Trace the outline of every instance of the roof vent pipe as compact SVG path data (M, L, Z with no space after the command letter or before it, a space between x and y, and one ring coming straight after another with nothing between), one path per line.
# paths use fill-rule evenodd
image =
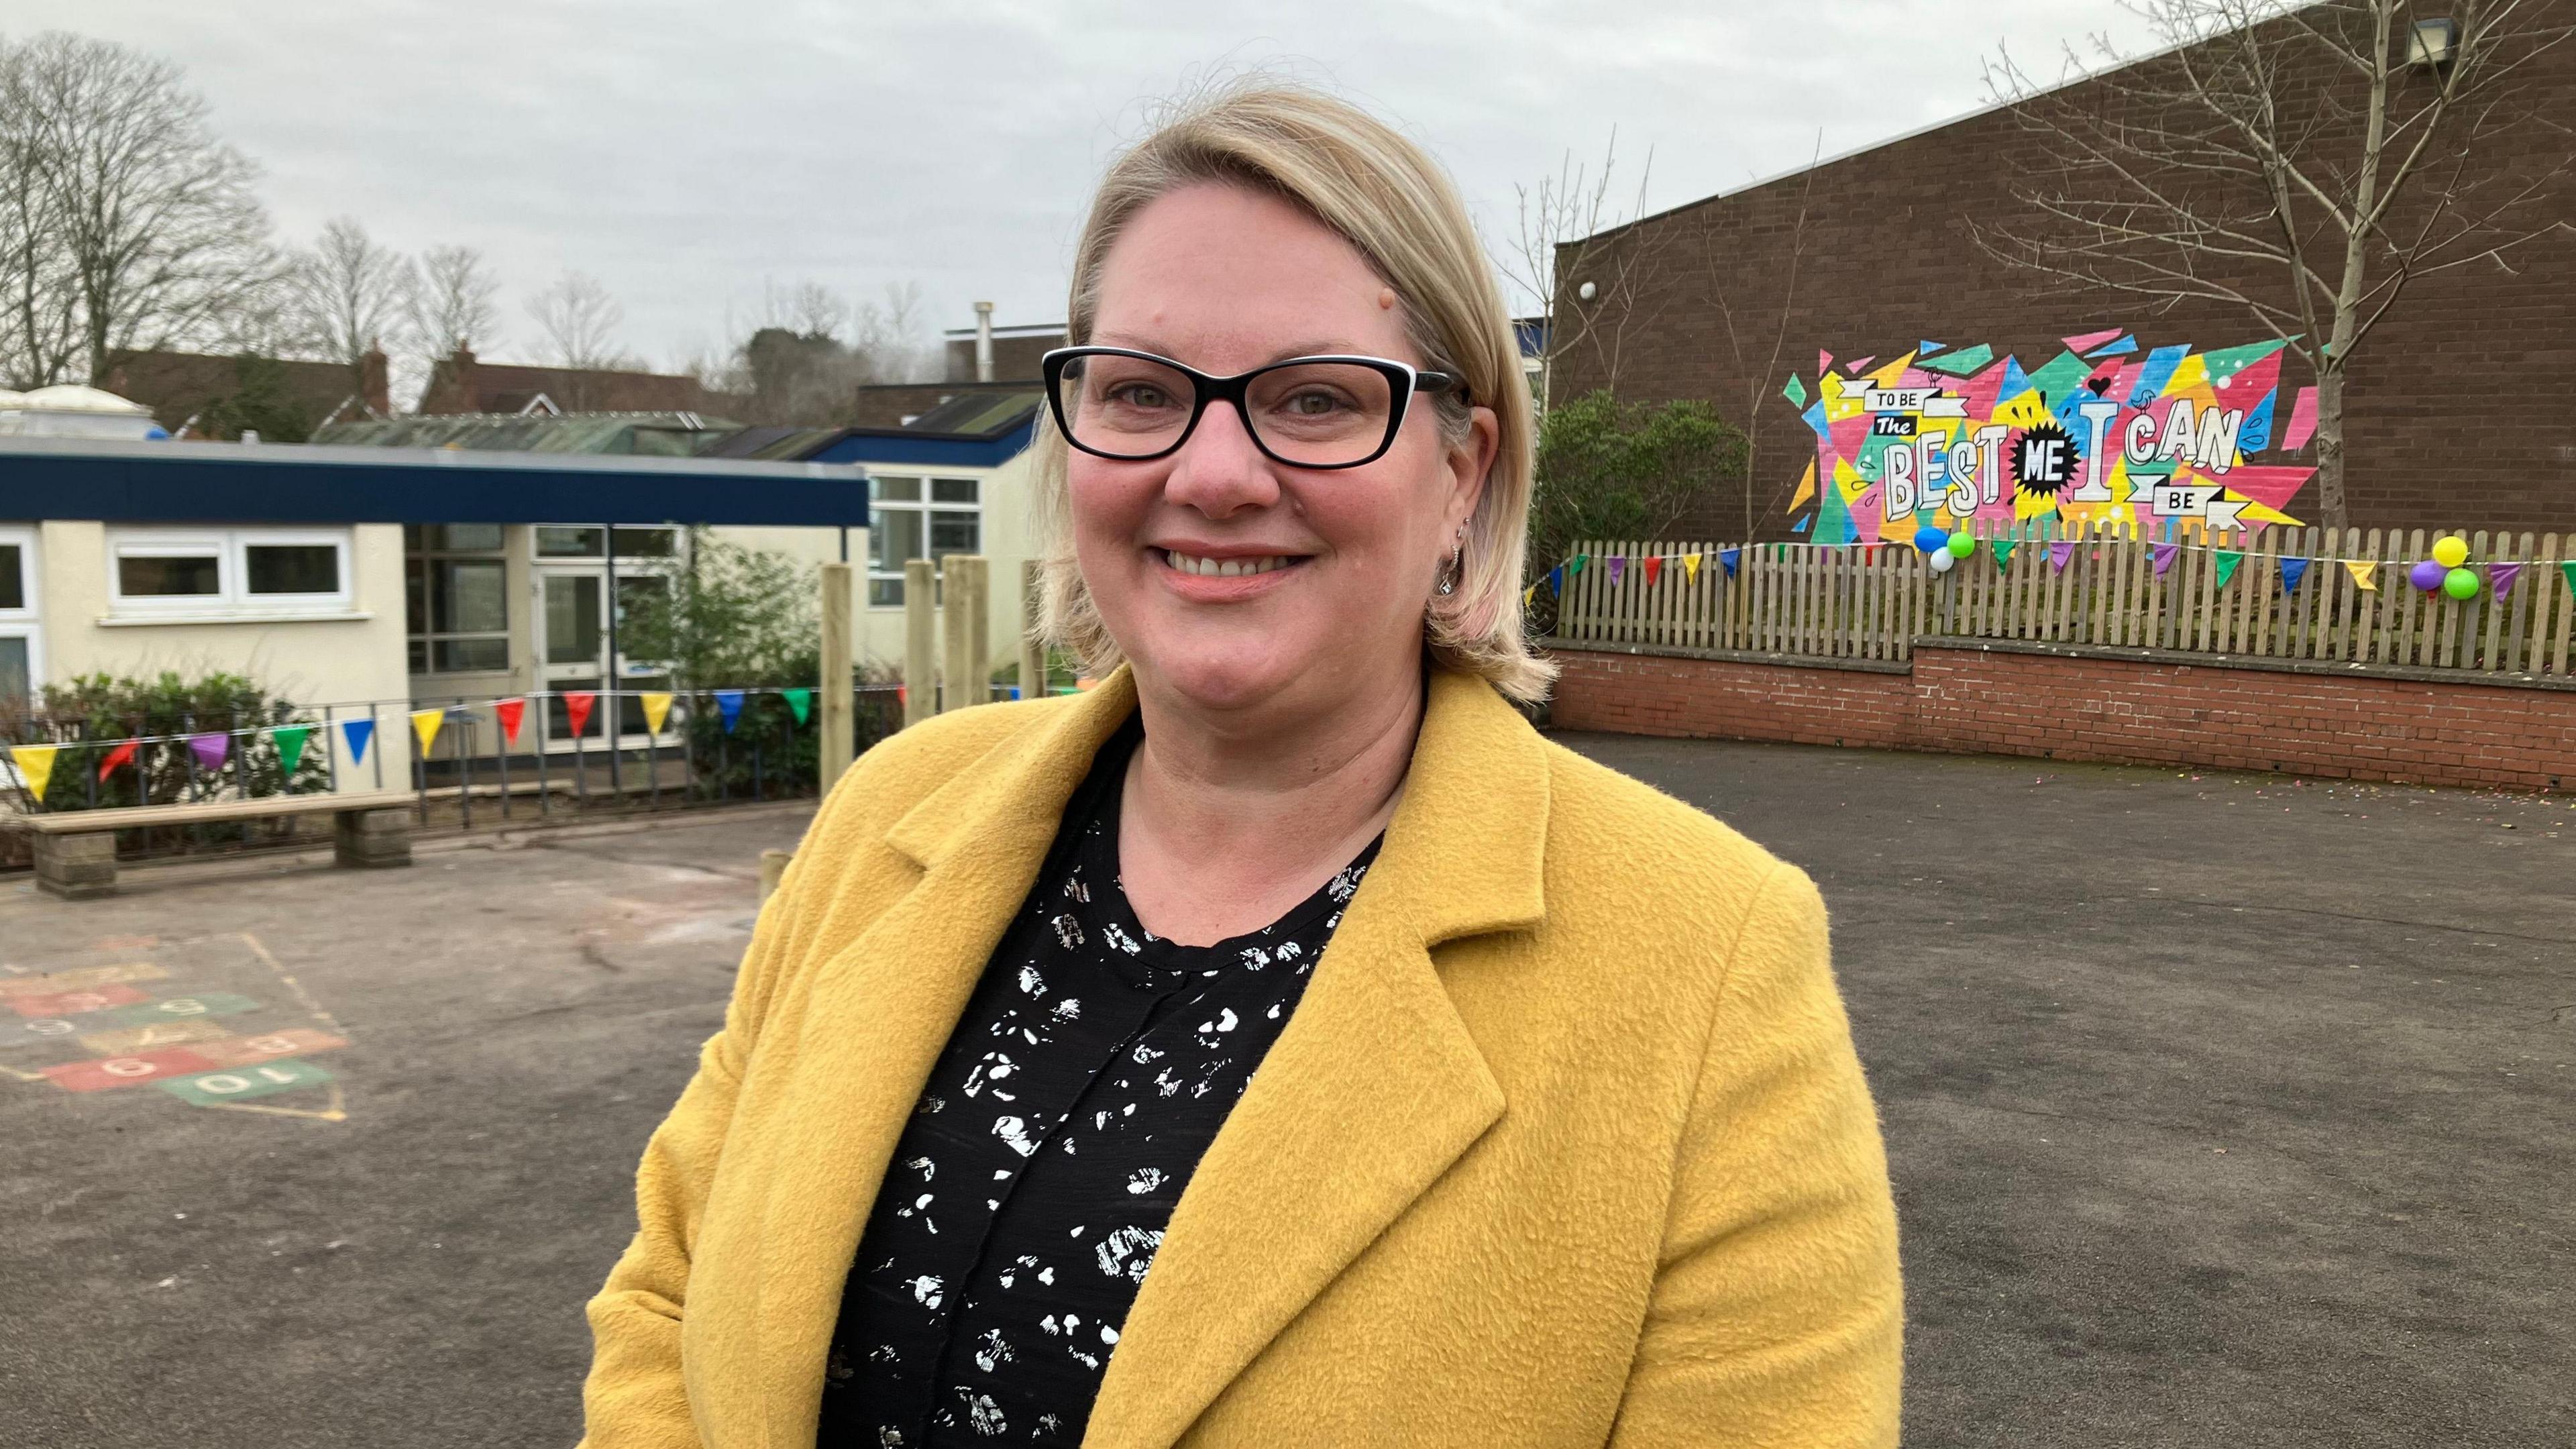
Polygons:
M989 301L979 301L973 304L976 314L975 381L987 384L993 380L992 316L995 304Z

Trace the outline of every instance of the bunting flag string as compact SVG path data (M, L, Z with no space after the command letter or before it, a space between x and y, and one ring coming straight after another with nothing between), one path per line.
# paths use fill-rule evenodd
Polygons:
M287 725L273 728L270 732L278 750L282 774L290 781L298 769L314 727L310 725Z
M524 721L527 700L522 696L494 701L493 711L503 730L506 744L515 746Z
M1690 552L1682 555L1687 582L1695 583L1702 563L1703 555L1698 552Z
M2167 574L2179 555L2181 545L2170 543L2153 544L2150 549L2152 570L2156 577L2161 578Z
M2561 563L2560 567L2571 592L2576 592L2576 561Z
M59 747L55 745L11 746L10 756L30 795L40 804L46 797Z
M797 726L802 727L807 723L811 706L812 690L804 688L792 688L781 691L790 708Z
M120 743L102 759L97 769L97 777L102 783L119 767L134 760L138 756L141 740L129 739Z
M2075 553L2077 546L2076 541L2060 539L2049 541L2049 560L2053 571L2062 572Z
M189 748L199 766L209 772L220 770L231 754L231 735L227 732L208 732L185 736Z
M1524 589L1524 608L1533 607L1538 586L1534 583Z
M672 705L673 695L668 692L644 692L639 695L649 734L660 735L663 731Z
M1562 598L1563 592L1563 582L1565 575L1565 566L1561 564L1552 568L1548 576L1548 581L1552 595Z
M2285 557L2280 560L2279 570L2283 593L2293 593L2298 589L2311 565L2311 560L2301 557Z
M2364 591L2376 592L2378 588L2376 575L2377 563L2365 560L2341 560L2343 566L2353 579L2357 588Z
M1651 588L1657 585L1662 568L1663 560L1661 556L1649 556L1643 560L1643 568L1646 585Z
M363 763L367 749L375 730L375 722L371 719L350 719L341 722L341 728L350 752L350 762L353 767Z
M2246 555L2242 551L2220 550L2215 554L2216 584L2219 589L2226 588L2244 561Z
M2011 557L2020 540L2005 538L1991 539L1990 546L1999 571L2008 571Z
M1590 559L1588 554L1578 553L1571 558L1569 572L1569 577L1579 577Z
M728 734L734 733L745 701L745 691L738 689L714 691L713 696L721 718L723 731Z
M2494 595L2498 600L2506 597L2524 570L2525 565L2521 563L2499 563L2488 564L2488 572Z
M1606 561L1610 585L1616 586L1623 576L1627 559L1623 556L1612 556Z
M446 715L443 707L412 711L409 716L419 747L420 754L423 759L429 759L434 742L441 730Z
M597 693L589 691L562 692L570 734L576 737L583 736L597 700Z
M1719 559L1725 575L1729 579L1734 579L1737 575L1742 553L1742 548L1726 548L1719 551Z

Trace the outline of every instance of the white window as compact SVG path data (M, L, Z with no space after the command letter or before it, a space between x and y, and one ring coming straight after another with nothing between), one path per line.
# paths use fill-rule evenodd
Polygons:
M223 618L346 614L352 606L349 566L350 533L343 530L242 529L118 529L108 535L112 614L128 619Z
M37 573L36 541L34 530L0 526L0 712L32 699L42 681L42 638L39 626L40 585Z
M509 618L504 528L496 524L410 525L405 526L407 628L411 674L506 671L509 667Z
M869 575L869 604L878 607L900 607L904 602L904 563L915 558L942 558L951 554L979 554L982 550L980 480L972 478L878 477L872 479Z

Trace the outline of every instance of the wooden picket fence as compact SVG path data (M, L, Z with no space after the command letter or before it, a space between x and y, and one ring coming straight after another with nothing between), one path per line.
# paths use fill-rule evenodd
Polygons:
M1725 543L1609 540L1575 544L1587 563L1564 579L1554 635L1565 642L1888 661L1906 660L1917 637L1938 636L2142 647L2223 655L2567 677L2576 634L2576 597L2561 569L2576 536L2469 533L2470 565L2484 586L2465 602L2413 588L2406 574L2441 535L2420 530L2274 528L2185 539L2162 577L2153 570L2154 544L2129 523L2099 522L2068 529L1979 525L1977 553L1940 575L1911 544L1837 548L1770 543L1742 545L1734 578L1720 565ZM2500 599L2488 578L2496 562L2526 565ZM2282 588L2281 562L2312 560L2297 589ZM2220 550L2242 551L2244 558L2224 588L2219 583ZM2363 589L2343 560L2370 561L2376 589ZM1992 544L1998 536L2015 542L2008 566L1999 566ZM1694 553L1703 560L1694 578L1682 556Z

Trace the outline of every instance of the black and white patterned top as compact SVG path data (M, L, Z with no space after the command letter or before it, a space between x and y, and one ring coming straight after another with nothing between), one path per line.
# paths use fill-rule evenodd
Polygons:
M1375 842L1312 897L1264 930L1206 947L1184 947L1152 937L1132 915L1117 878L1120 785L1140 731L1134 719L1101 752L1069 807L1036 885L998 946L929 1078L890 1161L847 1281L824 1380L819 1448L1011 1443L1074 1446L1081 1440L1106 1365L1182 1189L1300 998L1308 976L1379 847Z

